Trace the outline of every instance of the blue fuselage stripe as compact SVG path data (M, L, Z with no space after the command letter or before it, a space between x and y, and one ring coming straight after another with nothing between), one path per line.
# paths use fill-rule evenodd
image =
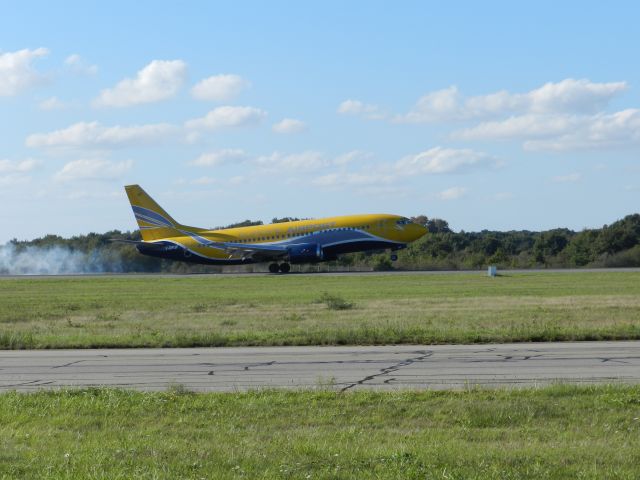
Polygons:
M226 246L241 248L250 248L253 244L257 247L286 247L291 245L311 243L319 244L325 254L325 258L331 259L340 254L361 251L393 248L391 249L402 248L405 244L374 235L361 230L349 228L338 228L325 230L279 241L259 243L224 242ZM167 239L149 243L148 249L144 244L137 246L140 252L147 255L204 264L227 265L261 262L271 254L266 248L260 254L262 258L258 260L250 258L214 258L195 252L176 242ZM206 242L216 244L196 234L191 235L202 245L206 246ZM274 248L273 255L281 258L282 252L287 250ZM217 248L212 244L210 248Z

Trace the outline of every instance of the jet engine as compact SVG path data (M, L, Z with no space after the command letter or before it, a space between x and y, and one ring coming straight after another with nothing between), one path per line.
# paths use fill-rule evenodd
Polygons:
M296 244L289 246L288 250L289 262L293 264L300 263L306 263L322 261L324 258L322 247L317 243L307 243L303 244Z

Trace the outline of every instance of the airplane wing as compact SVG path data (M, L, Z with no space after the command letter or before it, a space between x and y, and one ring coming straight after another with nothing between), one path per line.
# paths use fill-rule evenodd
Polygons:
M218 242L209 240L198 236L199 243L204 246L221 250L228 254L230 259L238 258L245 259L253 259L257 261L263 261L276 260L286 256L289 253L287 247L283 245L271 245L249 244L230 242ZM113 242L123 243L135 245L143 245L147 248L152 248L162 249L166 247L166 243L162 241L158 242L138 241L133 240L117 239L108 239Z
M133 245L144 245L149 248L153 248L162 249L167 245L160 243L141 241L115 238L111 238L107 240L114 243L121 243Z
M282 245L274 245L246 244L230 242L215 242L211 241L207 243L208 247L219 249L224 251L229 254L230 258L242 258L244 259L251 258L258 261L263 261L281 258L288 254L288 250L286 246Z

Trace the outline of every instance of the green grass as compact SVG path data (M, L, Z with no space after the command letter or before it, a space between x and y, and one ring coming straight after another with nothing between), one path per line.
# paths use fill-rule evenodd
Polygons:
M421 344L618 339L640 339L640 272L603 272L509 274L491 279L481 273L448 275L282 276L198 276L172 277L146 276L0 279L0 348L125 347L265 345L388 344L410 343Z
M241 478L420 479L555 479L637 479L640 473L640 387L621 386L578 387L561 385L539 389L444 392L354 393L269 391L234 394L192 394L177 388L160 394L103 389L26 394L10 393L0 395L0 479L21 478L115 479L120 478L159 479Z

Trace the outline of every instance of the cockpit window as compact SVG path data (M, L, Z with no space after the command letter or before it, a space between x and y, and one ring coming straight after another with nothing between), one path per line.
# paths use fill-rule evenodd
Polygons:
M406 218L402 218L396 221L397 226L398 225L406 225L412 223L410 219Z

